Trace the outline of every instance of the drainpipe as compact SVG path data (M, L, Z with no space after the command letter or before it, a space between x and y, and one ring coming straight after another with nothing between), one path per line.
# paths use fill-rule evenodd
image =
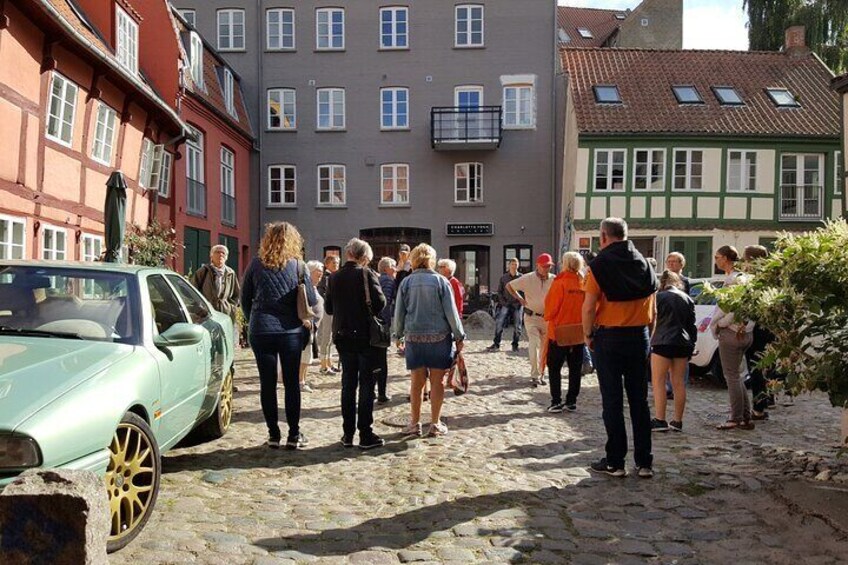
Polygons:
M262 120L263 114L263 92L265 91L264 74L264 67L262 63L263 50L261 41L264 36L262 24L262 0L256 0L257 24L257 32L254 36L259 37L256 52L258 84L257 93L257 110L256 114L257 124L257 135L258 143L256 161L258 171L256 176L258 183L257 187L261 187L263 184L264 173L262 165L262 155L261 151L263 139L265 134ZM257 204L255 212L255 219L254 228L255 234L250 234L257 246L261 233L261 213L263 197L261 188L259 188L257 198Z
M557 134L559 127L559 123L557 97L557 59L558 55L557 34L557 3L553 2L553 18L554 26L552 39L553 49L553 55L551 73L550 77L552 81L551 86L551 113L553 121L553 125L551 135L551 154L552 158L551 165L551 209L552 243L551 249L555 250L555 263L559 263L559 259L560 253L557 245L557 241L560 235L560 228L557 223L558 214L556 205L557 199Z

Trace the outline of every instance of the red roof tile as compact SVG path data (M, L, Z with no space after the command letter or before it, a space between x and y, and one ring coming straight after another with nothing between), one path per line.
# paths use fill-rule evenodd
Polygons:
M568 76L580 133L661 133L711 135L761 135L835 137L840 135L840 96L828 87L834 75L814 54L792 56L778 52L678 51L628 49L593 49L561 48L562 65ZM772 87L783 87L793 93L801 106L796 108L777 108L764 90ZM674 85L695 85L704 101L703 105L680 105L671 90ZM593 85L618 85L623 104L597 104L594 98ZM712 86L733 86L745 102L742 106L721 106L711 90Z
M622 20L615 16L627 13L620 10L613 10L559 6L557 13L558 27L564 30L570 39L564 43L560 37L560 45L572 47L603 47L612 34L616 32ZM584 28L592 32L593 38L585 38L580 35L577 28Z

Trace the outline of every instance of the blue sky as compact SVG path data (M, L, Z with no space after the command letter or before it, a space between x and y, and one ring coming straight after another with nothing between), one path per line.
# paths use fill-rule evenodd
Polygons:
M742 0L684 0L684 49L722 49L747 50L748 46L746 25L747 19L742 6ZM633 8L639 4L641 0L558 0L561 5L600 8L619 9Z

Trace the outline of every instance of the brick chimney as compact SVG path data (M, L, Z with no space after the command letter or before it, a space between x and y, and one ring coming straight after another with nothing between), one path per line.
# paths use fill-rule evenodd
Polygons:
M785 32L785 36L784 51L788 54L793 56L806 55L809 51L805 39L805 26L800 25L787 28Z

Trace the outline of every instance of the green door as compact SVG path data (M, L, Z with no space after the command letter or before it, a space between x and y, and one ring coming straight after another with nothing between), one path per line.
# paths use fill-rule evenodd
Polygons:
M233 237L222 234L219 234L219 244L226 246L228 251L227 265L233 269L238 275L239 271L239 250L238 239Z
M712 252L712 237L670 237L669 244L670 251L678 252L683 254L686 260L686 264L684 269L684 273L687 277L694 278L706 278L711 276L713 271Z
M209 262L209 256L211 248L209 231L186 227L184 233L184 273L193 273L202 265Z

